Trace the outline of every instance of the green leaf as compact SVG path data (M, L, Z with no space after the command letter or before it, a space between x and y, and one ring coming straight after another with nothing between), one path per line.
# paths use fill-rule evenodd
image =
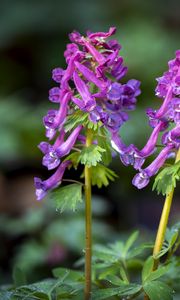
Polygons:
M119 259L120 255L120 253L118 257L117 257L116 253L111 248L101 245L95 245L93 251L93 256L97 259L103 261L105 261L107 263L113 263L117 261Z
M119 269L119 270L120 275L122 279L127 285L129 282L129 281L127 273L124 267L124 266L121 265Z
M52 289L57 286L57 281L53 279L48 279L50 280L46 280L39 282L33 284L27 285L22 286L16 289L13 293L12 299L14 300L29 299L33 300L37 299L44 300L49 300L49 294Z
M80 110L76 110L74 113L68 116L66 121L64 125L64 128L66 132L68 132L72 130L73 128L79 126L77 125L81 125L87 122L88 118L88 113L86 113Z
M176 186L176 180L177 182L180 178L180 161L171 166L165 167L156 177L152 189L154 190L156 189L158 194L162 193L162 195L166 195L171 192L172 188L175 188Z
M56 268L52 270L53 274L56 278L63 278L64 276L64 282L70 283L75 282L80 280L80 281L84 278L83 273L83 272L78 271L70 270L63 268Z
M160 281L147 281L143 286L143 288L146 294L149 296L150 300L173 300L173 295L172 290L169 286L164 283Z
M20 267L16 266L15 266L13 270L13 279L15 287L22 286L20 285L25 285L26 283L26 279L25 274Z
M89 118L86 122L86 126L88 129L92 129L93 131L97 131L99 127L101 124L101 122L94 123L90 121L89 122Z
M111 283L111 284L119 286L123 284L124 283L118 276L111 274L109 275L105 278L105 279Z
M103 164L108 165L109 165L109 164L112 160L111 148L109 143L108 136L106 136L105 137L105 131L102 131L102 128L101 130L102 134L104 134L104 135L99 135L97 137L98 145L105 150L102 154L102 160Z
M74 183L60 188L55 191L50 192L50 198L54 201L56 202L56 209L61 211L62 213L65 209L66 210L72 209L74 212L79 202L82 202L82 186L83 185Z
M165 254L171 250L173 255L174 250L175 252L180 242L179 238L178 240L179 234L179 228L175 226L174 225L171 229L167 228L166 231L165 240L162 247L161 251L158 253L157 258L159 258L163 256Z
M171 249L177 240L179 234L179 230L176 228L170 228L172 229L167 228L166 231L165 239L169 244L169 246Z
M127 259L130 259L135 257L141 254L146 250L148 249L152 249L154 245L150 243L146 243L142 244L138 245L140 246L134 247L128 251L127 255Z
M125 258L127 255L127 253L137 239L137 238L139 234L139 233L138 231L134 231L136 232L132 233L128 239L125 244L122 252L122 256Z
M117 271L117 266L112 264L112 265L104 269L104 271L101 271L100 275L98 277L99 280L106 279L107 279L107 276L109 279L109 276L113 276L113 273L114 275Z
M142 282L145 282L150 274L151 274L152 270L153 270L154 260L152 256L151 256L145 261L142 271Z
M167 273L169 269L169 266L162 266L164 267L160 267L155 271L151 272L147 278L146 277L146 281L152 281L157 279L161 277Z
M118 177L115 172L108 168L103 165L99 164L98 164L94 167L92 167L92 184L93 186L97 185L98 188L101 188L104 184L104 186L108 186L109 182L109 181L113 181Z
M100 290L95 291L92 295L93 295L92 299L94 300L109 299L109 297L116 296L114 295L123 296L130 296L135 294L139 292L141 289L142 288L141 285L133 284L123 284L122 286L114 288L108 288Z
M65 160L70 160L74 168L77 169L79 161L80 153L81 152L75 152L71 153L71 154L67 156Z
M0 291L0 299L3 300L12 300L13 299L12 296L13 296L13 292L7 291Z
M89 167L94 166L96 166L98 162L100 162L102 159L102 152L106 151L99 146L97 145L91 145L91 146L83 148L80 155L79 160L81 163Z

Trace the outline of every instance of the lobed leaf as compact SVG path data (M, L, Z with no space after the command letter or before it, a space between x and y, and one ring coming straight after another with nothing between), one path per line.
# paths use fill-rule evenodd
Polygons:
M67 158L63 161L70 160L72 164L72 166L76 169L77 169L79 162L80 152L74 152L72 153L66 157Z
M92 170L92 185L95 186L95 185L99 188L101 188L103 186L108 186L109 182L109 181L113 181L118 177L115 172L101 164L98 164L94 167L93 165Z
M104 132L101 128L102 135L98 135L97 137L98 145L104 149L105 150L102 154L102 160L103 164L108 165L109 165L112 160L111 148L109 142L108 143L108 138L105 134L105 130Z
M154 190L156 189L158 194L162 193L162 195L166 195L171 192L172 188L175 188L176 186L176 181L180 180L180 161L171 166L165 167L156 177L152 189Z
M70 131L79 125L81 125L85 123L86 123L86 122L88 118L88 113L86 113L80 110L76 110L74 113L68 116L66 121L64 125L64 128L66 132L69 132Z
M50 194L49 194L51 199L56 202L56 209L61 211L62 213L65 209L66 210L72 209L74 212L79 202L82 202L82 186L83 185L74 183L60 188L55 191L50 192Z
M87 147L85 147L83 148L79 157L79 161L83 164L89 167L94 166L96 166L98 162L102 161L102 152L105 152L105 150L99 146L94 144Z

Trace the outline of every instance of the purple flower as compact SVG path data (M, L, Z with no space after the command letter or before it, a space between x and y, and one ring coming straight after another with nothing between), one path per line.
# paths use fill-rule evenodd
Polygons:
M79 125L77 128L75 128L66 141L62 143L62 139L61 136L57 139L55 144L52 146L49 145L47 152L45 152L45 155L44 155L42 164L48 168L48 170L50 170L56 168L60 163L60 158L68 154L70 154L69 153L74 145L79 134L82 128L83 127Z
M46 135L50 140L54 137L56 133L56 129L63 125L64 122L67 114L68 107L68 103L71 98L71 92L66 92L65 90L64 95L62 92L61 94L62 98L60 101L60 107L58 111L54 110L49 110L47 116L45 116L43 120L46 128Z
M175 146L178 150L180 143L180 125L178 125L171 130L171 131L164 133L164 135L162 137L162 143L165 145L171 144Z
M117 131L122 125L124 123L128 120L128 116L127 113L123 112L120 112L116 113L106 113L104 120L102 116L101 120L106 127L107 128L111 131L113 131L117 132Z
M82 37L79 32L75 31L73 31L73 32L69 34L69 37L70 41L77 43L81 43Z
M88 32L87 35L90 40L95 43L98 41L102 42L102 40L107 38L114 34L116 31L116 27L110 27L108 32L98 32L94 33Z
M156 95L159 97L165 98L170 89L175 95L179 93L179 85L180 67L180 50L177 50L175 59L171 60L168 64L169 66L169 70L163 74L163 76L157 79L158 83L157 87L156 88Z
M140 151L132 144L131 144L128 146L125 145L122 141L117 132L111 135L111 144L114 150L115 150L120 154L120 158L122 162L125 166L132 165L133 165L135 169L139 169L142 165L144 163L145 159L142 155L141 157Z
M132 182L138 189L142 189L143 188L149 183L150 177L156 174L163 165L167 158L173 147L172 145L167 145L159 154L153 162L146 168L142 170L141 171L141 172L135 175Z
M128 147L124 144L121 138L118 134L118 132L113 132L111 135L111 142L112 148L118 152L120 154L124 154L127 150Z
M92 71L82 64L78 63L76 60L75 65L78 69L83 75L87 80L93 83L98 87L101 89L104 89L106 87L106 83L97 78L93 71Z
M89 91L88 87L87 86L83 80L78 76L77 72L74 72L73 77L75 85L78 91L82 98L82 100L79 99L74 97L72 99L73 101L81 110L90 111L95 108L96 104L96 102L95 100Z
M75 61L77 61L81 58L81 54L80 51L77 51L73 56L71 56L70 60L69 58L68 66L61 81L61 89L65 90L68 89L69 89L69 87L68 83L71 78L72 78L75 68Z
M54 70L53 68L52 74L52 78L55 82L60 83L61 83L61 80L65 72L62 68L55 68Z
M163 76L157 79L158 83L157 87L156 88L156 95L164 99L163 103L159 109L155 112L154 119L161 119L165 117L169 120L174 119L175 122L177 122L177 114L172 114L172 110L174 99L178 99L178 97L180 94L180 53L179 49L176 53L176 55L175 59L170 61L168 65L169 65L169 70L163 74Z
M175 128L170 131L170 140L176 143L180 144L180 125L177 125Z
M83 38L83 43L85 47L86 47L88 51L97 62L99 65L104 64L106 60L104 56L93 46L90 42Z
M77 45L73 43L69 44L67 44L66 51L65 49L64 55L67 63L69 63L70 60L72 56L74 56L78 51L79 53L79 49Z
M43 119L44 124L46 129L46 138L47 136L50 140L55 136L56 132L56 128L55 119L57 115L58 110L49 110L47 114Z
M150 155L154 152L158 138L160 131L164 130L167 126L167 123L161 121L154 129L147 143L140 152L138 153L142 156L146 157Z
M61 164L53 175L48 179L44 181L43 181L39 178L35 177L34 180L34 184L35 182L37 200L40 200L45 197L48 191L53 189L60 185L62 178L64 174L65 170L71 163L70 161L64 161L66 162L62 162Z
M39 146L44 155L42 164L50 170L56 168L58 169L47 182L36 178L35 182L37 189L37 196L39 200L51 189L56 187L56 175L63 165L61 158L69 154L78 138L80 143L84 144L84 139L81 133L82 128L86 126L86 121L74 129L68 134L68 138L64 141L65 132L64 127L74 113L78 115L79 111L85 112L89 115L89 120L105 128L112 135L117 133L124 122L128 121L128 115L126 111L134 109L136 102L136 97L140 94L139 81L132 79L127 82L122 84L118 82L127 72L127 68L123 64L123 58L118 54L122 46L115 40L106 40L115 33L116 28L112 27L106 32L95 32L97 33L88 32L86 36L82 36L79 32L75 31L70 34L70 39L72 43L67 44L64 55L67 65L66 69L56 68L52 71L52 79L59 84L49 90L49 100L55 103L59 103L59 109L50 109L47 114L43 119L44 125L46 129L46 137L51 140L57 137L54 144L50 144L46 142L41 142ZM125 146L124 151L129 151L129 148ZM122 150L122 155L125 159L125 154ZM97 143L96 139L92 142Z
M49 151L50 146L51 148L53 147L55 149L61 145L63 143L64 139L65 131L62 129L60 133L53 146L51 145L47 142L41 142L38 146L38 147L42 152L43 154L47 154Z
M122 63L123 61L124 60L120 57L113 65L112 72L111 70L111 75L117 79L115 80L119 80L118 81L122 79L127 73L128 69L125 65L124 67Z
M110 86L107 94L107 98L112 101L115 101L120 100L121 96L123 92L123 85L119 83L115 82L110 85L112 86Z
M139 155L145 158L152 154L154 152L158 138L160 132L166 130L169 124L175 127L170 130L165 132L162 136L161 140L164 148L150 165L146 168L142 170L135 176L132 183L140 189L144 187L149 183L150 177L156 174L163 165L168 157L172 157L175 149L179 149L180 145L180 100L178 97L179 94L180 82L179 78L180 74L180 51L176 51L176 58L168 63L169 70L163 74L163 76L157 79L158 83L156 90L156 95L162 98L163 102L160 108L156 111L152 110L151 108L147 110L147 114L149 119L150 126L154 128L154 129L145 147L140 151L139 150Z
M52 88L49 90L49 100L52 102L59 103L60 101L60 92L61 92L60 88L56 87Z

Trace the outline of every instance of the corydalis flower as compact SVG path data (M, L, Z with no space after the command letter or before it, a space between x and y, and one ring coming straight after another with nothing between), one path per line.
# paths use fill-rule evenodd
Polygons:
M153 111L152 109L148 109L147 114L149 117L149 122L150 126L154 128L153 132L146 145L144 151L140 151L142 155L145 150L146 154L144 157L150 156L155 149L157 141L160 131L164 131L166 132L163 134L161 139L163 148L164 148L151 164L146 168L142 170L140 164L139 167L140 172L135 176L132 183L140 189L144 187L149 183L150 177L156 174L163 165L167 158L174 156L175 151L179 149L180 145L180 97L180 49L176 53L176 57L168 63L169 67L169 70L163 74L163 76L157 79L158 83L156 90L156 95L162 98L163 102L161 106L157 111ZM169 125L171 125L172 129L168 131L165 131Z
M53 189L57 187L61 182L63 175L67 166L71 164L71 162L69 161L64 161L66 162L62 162L60 166L59 166L54 174L48 179L44 181L43 181L39 178L35 177L34 180L34 184L35 182L37 200L40 200L45 197L48 191Z
M149 182L151 176L155 175L163 165L171 151L173 149L173 145L167 145L159 154L153 162L146 168L140 171L140 173L136 174L132 182L137 188L141 189L145 187Z
M123 58L118 54L121 47L116 40L105 41L106 39L115 33L115 28L111 27L108 32L102 33L103 32L92 33L88 32L86 38L77 32L70 33L70 39L73 44L68 44L67 49L65 52L65 57L69 65L75 55L74 66L71 65L71 76L68 80L73 81L75 86L74 92L72 98L73 103L76 104L79 109L89 113L89 118L92 122L96 123L100 121L105 125L107 129L117 131L120 127L128 118L124 111L135 109L136 98L140 93L140 83L136 80L131 80L126 84L117 83L116 81L122 78L127 72L127 67L123 67ZM117 84L121 88L114 92L118 94L115 100L113 96L112 97L113 90L116 89L115 84ZM62 77L61 87L62 89L62 83L67 76ZM110 79L112 76L113 80Z
M78 127L74 129L72 133L70 135L65 142L60 142L62 139L58 137L58 138L53 146L50 145L46 146L46 150L42 152L46 155L43 158L43 165L47 167L49 171L50 170L55 168L60 164L61 160L60 159L65 156L69 154L73 147L76 142L78 136L82 128L82 126L78 126Z
M86 113L90 121L100 126L104 126L110 133L117 133L124 122L128 121L128 116L127 111L134 109L136 102L136 98L140 93L140 82L134 79L122 84L118 81L127 74L127 67L123 65L123 58L118 54L122 46L115 40L108 40L116 31L115 27L111 27L108 32L87 32L87 36L82 36L79 32L74 32L70 34L71 43L68 44L64 54L67 66L64 70L58 67L52 71L52 78L58 85L50 89L49 94L49 100L54 103L59 105L59 109L50 109L47 114L43 119L44 125L46 129L46 137L50 140L56 139L53 145L46 142L40 143L39 147L44 155L42 164L50 170L56 168L60 168L63 164L62 159L70 153L75 144L77 139L84 145L85 136L84 139L81 131L88 124L80 121L72 128L72 132L65 132L67 118L80 111ZM52 189L54 185L46 184L46 182L36 178L36 184L38 199L42 198L46 193L48 189ZM97 143L96 139L93 143Z

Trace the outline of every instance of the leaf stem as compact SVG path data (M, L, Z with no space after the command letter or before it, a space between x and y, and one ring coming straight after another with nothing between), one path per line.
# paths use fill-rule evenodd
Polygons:
M158 267L158 261L157 256L159 253L162 247L164 241L166 229L167 227L169 216L172 202L174 191L174 187L173 187L170 193L166 195L164 206L162 212L158 229L155 242L154 249L153 248L154 265L153 270L156 270ZM179 161L180 159L180 150L179 148L176 158L175 163Z
M65 182L69 182L76 183L80 185L85 185L81 182L76 180L70 179L64 179L61 181Z
M91 168L86 165L85 166L85 172L84 170L85 176L85 238L85 288L85 300L90 300L91 298L91 267L92 247L92 235L91 230L92 232L91 225L92 221L91 202ZM92 143L92 133L91 129L87 129L86 138L86 147L89 147Z

